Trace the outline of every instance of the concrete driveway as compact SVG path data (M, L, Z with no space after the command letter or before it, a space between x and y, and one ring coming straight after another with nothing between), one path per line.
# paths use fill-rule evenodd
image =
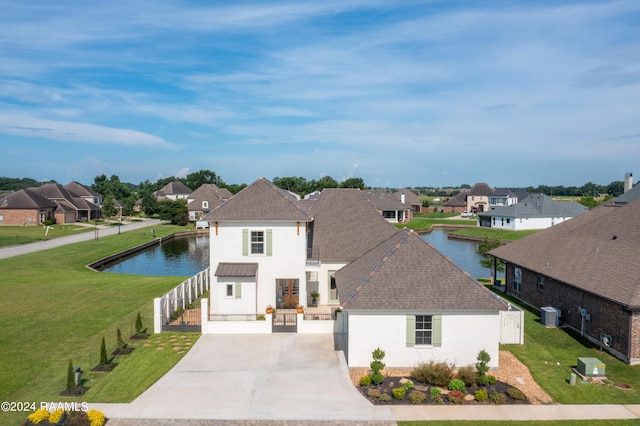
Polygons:
M114 419L176 419L281 420L349 420L395 424L394 416L388 407L374 406L364 399L351 383L341 346L340 335L275 333L267 335L203 335L185 357L168 373L130 404L90 404L90 407L103 411L107 417Z

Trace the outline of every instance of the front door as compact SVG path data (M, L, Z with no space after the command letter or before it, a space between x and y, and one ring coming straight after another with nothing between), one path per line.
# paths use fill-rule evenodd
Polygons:
M282 308L295 308L299 303L299 279L277 279L277 298L280 303Z

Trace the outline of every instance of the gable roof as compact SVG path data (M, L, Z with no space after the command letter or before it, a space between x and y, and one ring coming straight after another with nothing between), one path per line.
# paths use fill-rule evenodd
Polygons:
M404 229L398 231L362 256L335 273L336 283L343 307L351 309L402 310L485 310L496 311L505 309L507 305L495 297L482 285L478 283L465 272L410 230Z
M203 218L207 220L216 221L233 220L244 221L248 220L263 221L310 221L311 217L303 210L296 197L281 189L265 178L260 178L227 201L214 209Z
M377 210L405 210L411 207L409 206L411 205L402 203L394 194L384 189L374 189L370 190L362 190L363 193L371 203Z
M310 203L306 200L310 207L310 212L313 216L313 250L319 249L319 256L322 261L348 261L357 258L376 245L396 232L396 228L381 216L359 189L337 188L328 188L323 190L317 200Z
M46 208L56 208L57 204L53 201L48 199L30 188L26 188L12 193L8 193L0 195L0 208L5 209L17 209L24 210Z
M637 270L640 263L640 200L636 200L623 206L601 205L586 213L516 241L508 243L488 253L513 264L578 288L628 307L640 308L640 275Z
M576 202L556 201L543 194L533 194L516 204L508 206L499 206L485 212L478 213L478 216L489 217L495 216L523 218L538 218L561 217L574 217L582 214L588 211L586 207Z
M84 185L76 181L73 181L63 187L76 196L81 197L101 197L102 195L97 192L90 187Z

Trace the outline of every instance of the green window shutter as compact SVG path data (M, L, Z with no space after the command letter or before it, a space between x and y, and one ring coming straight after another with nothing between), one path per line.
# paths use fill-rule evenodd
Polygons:
M235 297L236 299L240 299L241 298L241 294L242 286L240 282L236 282L235 285Z
M415 316L413 315L407 315L406 318L406 347L414 347L415 345Z
M441 315L432 315L432 346L437 347L442 347L442 319Z
M267 229L266 232L266 255L268 256L272 256L272 229Z
M243 229L242 232L242 255L244 256L248 256L249 250L248 252L249 240L249 233L248 229Z

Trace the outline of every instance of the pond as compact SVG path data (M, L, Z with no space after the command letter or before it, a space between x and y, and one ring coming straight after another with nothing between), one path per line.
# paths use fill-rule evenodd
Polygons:
M192 276L209 266L209 235L190 236L176 237L161 244L139 252L106 265L99 270L106 272L158 276ZM487 278L491 275L489 270L481 266L479 262L481 258L476 252L479 243L447 239L450 231L437 229L421 237L431 244L443 254L451 259L455 264L475 278ZM498 278L503 278L499 274Z
M485 268L480 265L481 256L475 252L480 244L469 241L453 240L448 238L449 233L453 231L441 229L435 229L430 233L422 235L423 239L431 244L441 253L449 258L459 267L470 274L474 278L489 278L491 273L489 269ZM503 278L504 273L498 273L498 278Z
M193 276L209 266L209 237L197 235L177 237L164 241L160 244L136 253L104 266L101 271L106 272L155 276Z

